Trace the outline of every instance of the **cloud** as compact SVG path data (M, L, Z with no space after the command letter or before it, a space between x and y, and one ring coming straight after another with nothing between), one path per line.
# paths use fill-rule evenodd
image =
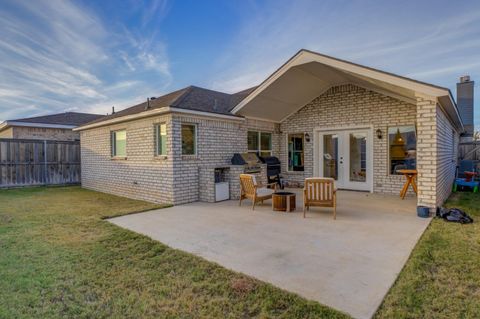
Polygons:
M480 7L470 5L469 10L452 11L448 6L444 11L434 12L432 7L414 2L386 3L381 6L372 1L358 2L338 2L299 0L294 2L278 0L264 5L254 2L248 9L244 9L245 16L239 30L219 58L210 82L215 89L231 91L256 85L302 47L374 67L405 75L414 73L421 80L425 80L451 87L455 82L455 78L446 79L437 75L447 75L447 67L455 72L454 66L466 66L475 72L480 69L476 63L476 55L471 52L464 57L461 53L480 50Z
M221 91L234 92L259 84L301 48L309 49L365 65L450 88L454 93L456 81L460 75L469 74L480 83L480 64L477 59L480 48L480 6L477 2L469 1L453 4L449 2L432 7L431 4L414 1L388 2L363 1L359 2L299 0L295 1L278 0L261 2L248 2L247 7L239 10L241 23L237 31L216 59L208 82L210 87ZM480 126L480 99L476 99L476 122Z
M0 99L0 120L12 118L59 112L67 110L90 111L105 113L115 104L125 107L140 94L151 96L166 88L172 82L166 44L158 39L158 31L143 30L142 27L131 30L124 25L122 21L108 21L91 8L69 1L49 0L23 1L5 0L0 9ZM153 1L150 8L140 3L136 13L148 27L167 6L161 1Z

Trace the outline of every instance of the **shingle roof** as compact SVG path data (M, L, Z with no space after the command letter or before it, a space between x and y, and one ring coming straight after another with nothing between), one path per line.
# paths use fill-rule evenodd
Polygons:
M125 116L141 113L150 110L165 107L173 107L182 109L206 112L227 115L231 115L230 110L250 93L256 87L232 94L225 93L194 86L187 87L150 100L148 110L147 108L147 101L103 117L88 124L91 124Z
M66 113L61 113L43 116L32 117L28 118L24 118L11 120L11 122L20 122L36 124L50 124L78 126L83 125L98 119L101 119L105 115L92 114L88 113L68 112L64 112Z

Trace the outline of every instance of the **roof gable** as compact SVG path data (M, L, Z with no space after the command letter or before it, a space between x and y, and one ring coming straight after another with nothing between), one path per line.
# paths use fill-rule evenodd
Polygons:
M456 106L449 90L445 88L357 64L318 53L302 49L272 74L231 110L233 114L273 121L280 122L331 87L344 84L354 84L395 98L415 102L417 94L431 96L438 99L449 112L450 116L461 126Z

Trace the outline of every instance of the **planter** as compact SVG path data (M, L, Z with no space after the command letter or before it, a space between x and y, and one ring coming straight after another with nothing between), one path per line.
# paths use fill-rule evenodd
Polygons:
M426 218L430 217L430 208L425 206L417 206L417 216L422 218Z

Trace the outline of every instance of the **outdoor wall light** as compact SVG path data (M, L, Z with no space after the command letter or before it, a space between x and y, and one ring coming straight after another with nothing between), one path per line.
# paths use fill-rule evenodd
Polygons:
M305 140L306 142L310 142L310 135L307 133L305 133Z
M382 129L378 129L377 128L376 133L378 139L382 139L383 135L382 131L380 130Z

